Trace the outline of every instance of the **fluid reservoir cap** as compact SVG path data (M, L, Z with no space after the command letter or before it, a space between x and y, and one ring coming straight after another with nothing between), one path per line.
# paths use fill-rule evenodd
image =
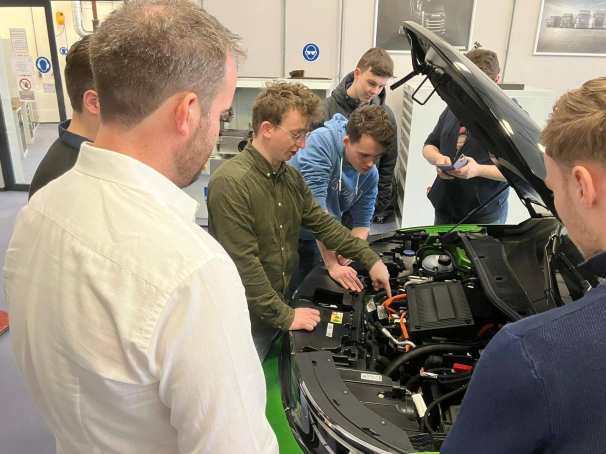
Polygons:
M438 259L438 263L443 266L449 266L451 263L451 259L449 255L443 254L441 255L440 255Z
M414 257L416 255L415 251L414 251L410 249L405 249L404 251L403 249L402 255L406 257Z

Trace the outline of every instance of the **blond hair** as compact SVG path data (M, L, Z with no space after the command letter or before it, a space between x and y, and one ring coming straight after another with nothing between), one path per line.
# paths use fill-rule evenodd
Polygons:
M594 160L606 165L606 76L587 81L579 88L568 92L558 99L554 107L547 124L541 135L541 141L546 148L546 153L555 160L565 164L571 164L578 160Z

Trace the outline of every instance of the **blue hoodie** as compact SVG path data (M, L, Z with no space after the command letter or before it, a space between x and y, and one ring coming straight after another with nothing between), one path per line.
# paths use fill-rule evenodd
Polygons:
M344 212L350 211L353 219L352 227L370 227L378 190L378 172L375 165L365 174L358 173L347 161L344 156L345 147L343 141L346 134L347 118L337 113L320 128L313 131L306 142L305 148L301 149L288 163L299 170L315 198L323 208L340 220Z

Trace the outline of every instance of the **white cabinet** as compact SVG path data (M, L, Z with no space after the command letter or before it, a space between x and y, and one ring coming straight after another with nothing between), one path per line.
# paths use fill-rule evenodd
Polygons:
M341 12L342 0L276 0L248 1L202 0L202 6L233 32L241 36L243 46L247 53L245 60L239 65L238 76L246 78L271 78L288 77L290 70L301 69L305 71L305 77L333 79L338 75L339 49L341 29ZM304 46L310 43L317 45L319 49L319 57L312 61L306 60L303 55Z
M283 77L283 21L284 9L283 0L243 1L203 0L203 7L229 29L242 37L242 43L247 53L245 60L238 66L238 77Z
M340 61L339 48L341 29L341 0L286 0L285 29L285 71L287 76L290 71L301 69L305 71L305 77L334 79L337 75L338 69L338 62ZM304 59L304 47L309 44L315 44L319 50L318 58L312 61Z

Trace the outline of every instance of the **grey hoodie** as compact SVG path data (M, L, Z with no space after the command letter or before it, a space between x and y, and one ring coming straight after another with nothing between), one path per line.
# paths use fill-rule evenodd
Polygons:
M375 215L384 215L393 210L392 196L393 188L393 179L394 169L397 158L397 134L395 134L391 143L386 149L380 160L377 164L377 168L379 172L378 195L375 207ZM353 71L343 78L339 84L332 92L330 96L323 101L323 105L324 117L322 122L330 119L337 113L343 114L348 119L350 115L360 104L359 100L352 98L347 94L347 90L354 81ZM381 93L370 101L371 104L379 105L384 108L390 119L394 131L397 131L397 126L394 114L391 110L385 103L385 89Z

